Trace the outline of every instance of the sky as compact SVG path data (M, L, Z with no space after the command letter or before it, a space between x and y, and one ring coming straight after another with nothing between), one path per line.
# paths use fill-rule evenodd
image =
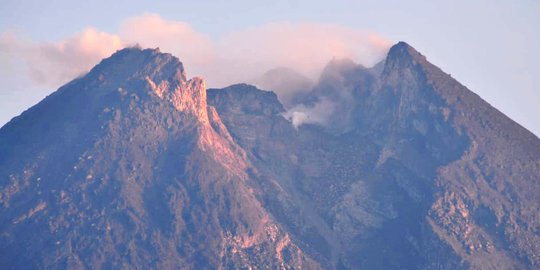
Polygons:
M534 0L506 1L494 0L414 1L246 1L112 1L44 1L0 0L0 125L4 124L73 78L80 75L119 48L137 43L145 47L158 47L179 57L184 64L189 76L203 76L210 86L224 86L230 83L253 80L257 74L271 68L288 66L315 80L321 67L333 57L342 58L347 57L368 66L381 59L390 45L404 40L434 63L498 109L540 137L540 6L540 2Z

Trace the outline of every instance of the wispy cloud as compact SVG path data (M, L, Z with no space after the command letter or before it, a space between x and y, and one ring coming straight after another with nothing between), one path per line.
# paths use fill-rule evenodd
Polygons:
M251 70L255 70L260 73L272 68L281 67L288 67L303 73L311 78L316 78L322 68L331 58L351 58L365 65L371 65L380 60L389 47L389 42L369 32L333 25L313 23L273 23L232 33L226 36L218 42L223 56L228 58Z
M119 37L114 35L99 31L93 28L88 28L70 38L53 43L38 43L21 38L12 33L5 33L0 36L0 51L23 59L26 64L29 77L37 84L51 87L57 87L78 76L87 71L101 59L108 56L115 51L123 47L123 43Z
M101 59L108 56L121 47L136 44L146 47L158 47L165 52L169 52L178 57L185 65L187 72L191 75L202 76L208 81L208 85L217 87L239 82L250 82L268 70L279 67L288 67L312 79L316 79L320 71L331 58L350 58L362 64L371 65L382 57L390 45L388 41L370 32L333 25L313 23L274 23L225 34L220 38L213 40L203 33L196 31L186 22L166 20L156 14L146 14L126 19L120 26L119 33L105 33L93 28L88 28L73 36L57 42L45 43L38 43L21 38L17 35L4 33L0 38L0 50L22 57L27 64L29 77L36 83L56 87L87 71Z
M215 51L211 40L205 35L196 31L188 23L177 21L168 21L155 14L145 14L143 15L127 19L121 25L119 35L127 44L138 44L144 47L154 48L158 47L163 51L171 53L178 57L185 65L189 72L193 68L200 68L214 63Z

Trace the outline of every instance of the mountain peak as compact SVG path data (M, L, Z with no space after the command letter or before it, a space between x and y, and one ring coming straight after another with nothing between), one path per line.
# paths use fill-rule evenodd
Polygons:
M178 58L168 53L162 53L159 48L151 49L143 49L137 45L119 50L107 58L103 60L84 77L82 78L84 82L95 85L94 89L96 93L107 93L118 89L123 93L132 93L149 91L153 93L164 102L172 103L177 110L193 115L203 123L208 123L206 99L206 88L204 80L200 77L196 77L188 80L186 74L183 64Z
M170 102L179 110L194 115L203 122L208 122L206 100L206 87L203 79L198 77L188 80L182 62L176 57L170 54L161 52L159 48L153 49L144 49L137 46L121 49L100 63L85 76L86 80L90 81L104 91L111 91L111 89L124 89L121 91L135 91L143 89L149 89L164 101Z
M401 41L391 47L386 58L385 70L391 69L412 67L420 63L426 62L426 58L420 53L406 42Z
M389 57L395 55L407 55L410 57L423 57L416 49L407 43L403 41L400 41L391 47L388 54Z
M151 48L142 48L140 45L136 44L136 45L128 47L123 48L118 50L110 56L115 56L129 54L145 53L154 55L158 55L162 54L165 55L168 53L162 53L159 48L159 47L153 49Z
M144 78L148 76L155 81L159 81L167 79L174 79L180 82L187 82L185 71L183 65L178 58L168 53L162 53L159 48L153 49L143 49L138 46L124 48L117 51L109 57L103 60L89 72L90 76L94 75L101 76L105 74L112 80L124 80L137 77Z

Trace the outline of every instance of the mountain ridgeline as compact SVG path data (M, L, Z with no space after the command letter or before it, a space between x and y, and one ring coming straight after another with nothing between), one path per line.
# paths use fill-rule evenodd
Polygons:
M435 66L408 44L401 42L392 47L384 61L370 69L346 60L331 60L312 89L294 97L288 96L286 108L274 93L245 84L207 90L202 78L187 79L182 63L175 57L152 49L126 48L103 60L87 74L70 82L0 128L0 265L2 269L539 269L540 265L540 140Z

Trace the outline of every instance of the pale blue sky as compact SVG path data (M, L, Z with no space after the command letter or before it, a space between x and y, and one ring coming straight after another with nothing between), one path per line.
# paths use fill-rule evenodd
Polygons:
M331 24L371 31L393 42L406 41L427 57L430 61L443 69L497 108L536 134L540 134L540 2L524 0L516 1L355 1L220 1L53 1L0 0L0 35L7 31L34 42L53 42L64 39L90 26L108 33L117 33L122 22L128 18L148 13L158 14L166 20L181 21L188 23L198 32L217 39L224 34L274 22L301 22ZM0 51L0 91L0 126L54 90L32 83L25 74L20 60Z

